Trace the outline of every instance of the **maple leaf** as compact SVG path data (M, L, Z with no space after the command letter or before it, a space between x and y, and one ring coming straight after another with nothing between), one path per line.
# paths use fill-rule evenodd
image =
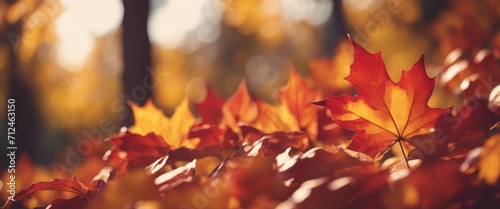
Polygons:
M249 94L246 85L246 81L242 80L238 89L228 101L227 100L222 109L224 121L230 128L240 133L238 125L243 124L250 124L255 127L264 131L268 132L285 131L298 130L298 123L289 120L294 116L285 108L280 108L269 104Z
M312 136L316 136L317 132L315 129L317 125L317 111L319 107L311 103L316 100L318 94L307 85L307 84L295 70L292 65L290 72L290 76L287 84L279 90L279 105L275 106L269 104L257 98L253 97L252 98L257 107L258 112L257 116L252 125L261 130L266 132L293 131L304 131L308 133Z
M134 125L127 129L129 131L144 136L150 133L153 133L162 137L172 148L176 148L184 146L192 147L196 147L196 141L190 141L186 140L189 131L195 122L195 118L189 109L188 99L186 97L176 108L171 118L166 117L161 110L154 106L153 101L148 100L144 106L140 107L133 103L129 103L133 111L135 121Z
M242 80L237 90L233 95L224 105L222 109L223 116L224 120L231 128L235 128L239 122L248 123L252 123L257 116L257 107L250 96L247 89L245 80Z
M132 110L134 118L134 125L133 125L127 129L129 132L139 134L144 136L150 133L153 133L160 136L167 136L169 135L167 127L169 126L169 119L164 115L163 111L157 108L153 103L151 99L148 99L142 107L141 107L136 104L132 102L128 102Z
M220 107L223 100L219 98L206 86L206 95L203 101L196 106L204 123L215 124L221 113L222 115L224 124L235 130L239 133L238 124L249 124L265 132L292 131L303 130L309 132L313 136L317 135L315 128L317 116L317 111L319 108L311 103L317 98L317 93L308 87L307 83L298 75L292 67L288 83L280 89L279 94L280 105L271 105L254 96L250 95L246 87L246 81L243 80L235 94Z
M290 72L290 76L288 82L284 87L280 89L279 94L279 98L281 107L289 110L297 124L299 128L304 128L310 125L317 117L317 109L319 108L312 103L316 98L317 95L316 92L310 89L305 81L298 75L293 67Z
M396 83L391 80L385 68L380 52L373 54L369 53L354 41L350 39L354 49L354 60L351 66L350 75L344 79L352 83L358 91L358 96L343 95L339 96L332 96L325 100L315 103L326 107L331 111L332 117L336 123L346 128L356 131L355 135L347 148L364 153L374 158L397 142L403 147L402 142L413 136L429 132L437 118L444 113L447 109L430 108L427 104L434 86L434 79L427 77L424 66L423 56L415 63L409 71L403 71L400 82Z
M171 123L169 127L170 132L169 136L164 138L170 145L177 148L183 146L189 147L191 148L197 145L189 141L185 141L186 138L190 129L193 125L195 121L195 117L192 114L189 109L189 103L186 97L177 107L174 112L170 119Z

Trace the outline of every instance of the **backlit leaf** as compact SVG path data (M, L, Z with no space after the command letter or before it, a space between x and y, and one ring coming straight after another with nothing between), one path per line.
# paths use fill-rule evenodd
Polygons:
M292 68L290 72L290 77L286 86L283 87L279 92L280 105L286 107L291 113L294 117L293 119L297 121L297 123L300 128L304 128L310 125L317 117L317 112L318 107L311 103L316 99L317 95L315 91L311 90L302 78L298 75L296 71Z
M148 100L144 106L140 107L132 103L130 103L132 109L134 113L135 124L127 129L132 133L140 134L144 136L150 133L153 133L162 137L171 147L176 148L183 146L194 147L196 146L197 142L187 140L189 130L193 125L195 121L195 118L189 109L188 99L186 97L176 108L170 119L166 117L161 110L155 107L151 100Z
M331 97L316 104L329 108L336 123L346 128L357 131L348 148L362 152L374 158L395 143L419 134L428 133L439 116L447 110L442 109L430 108L427 104L434 86L434 79L430 79L426 74L422 56L409 71L403 71L401 79L398 83L393 82L388 75L381 57L380 52L372 55L351 39L354 49L354 61L352 65L350 74L346 79L354 85L358 91L358 96L343 95Z

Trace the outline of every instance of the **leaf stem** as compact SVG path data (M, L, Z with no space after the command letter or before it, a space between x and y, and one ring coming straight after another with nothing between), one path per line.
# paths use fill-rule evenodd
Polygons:
M408 169L410 170L410 165L409 167L408 159L406 155L401 141L404 139L402 138L398 138L398 140L397 140L399 144L403 154L406 164Z

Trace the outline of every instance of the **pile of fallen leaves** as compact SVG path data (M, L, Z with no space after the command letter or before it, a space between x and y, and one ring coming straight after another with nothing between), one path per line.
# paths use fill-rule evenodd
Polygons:
M36 183L17 193L14 201L8 201L7 206L15 205L45 190L65 191L74 194L70 198L53 200L47 208L177 208L181 209L220 208L458 208L500 208L500 136L496 123L500 121L499 88L481 88L480 94L466 94L463 106L448 109L432 108L427 104L434 87L434 79L427 77L422 56L408 71L403 71L399 82L393 82L388 75L380 53L371 54L351 40L354 50L354 59L347 79L357 90L357 95L332 96L324 99L314 90L292 69L288 84L279 91L279 104L271 105L249 94L244 80L231 98L225 100L217 96L207 87L204 101L194 105L196 117L189 107L189 101L185 98L169 119L149 100L143 108L131 103L136 124L107 140L115 145L104 157L107 164L88 186L80 182L75 177ZM487 68L471 61L471 66L461 78L450 79L439 77L440 81L464 79L472 76L490 78L499 72L498 61L493 58ZM493 87L492 78L474 85ZM454 74L445 68L444 75ZM449 86L458 87L452 83L445 82Z

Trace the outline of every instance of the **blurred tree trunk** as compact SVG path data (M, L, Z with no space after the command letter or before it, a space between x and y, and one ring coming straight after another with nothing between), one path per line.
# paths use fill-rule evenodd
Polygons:
M7 145L8 140L3 140L6 146L2 146L4 150L9 146L17 147L16 154L18 159L22 153L28 153L33 161L34 160L37 164L49 158L48 156L43 156L38 148L43 142L40 117L37 107L36 95L32 85L31 87L26 81L30 79L22 78L23 74L18 63L19 54L19 45L23 37L22 32L22 27L23 23L22 18L20 20L12 24L7 25L1 40L0 44L8 49L6 70L7 74L7 98L15 99L15 145ZM8 3L8 8L17 1L9 0ZM1 101L7 104L7 100L5 101ZM5 131L8 131L5 126ZM4 163L2 160L2 167Z
M323 50L323 55L329 57L333 57L334 54L339 41L339 40L347 38L347 32L345 20L344 15L342 8L342 0L333 0L332 9L332 13L325 25L325 42Z
M123 0L124 10L124 14L122 26L123 30L122 38L123 44L123 58L124 62L123 81L123 89L127 100L143 105L147 99L151 97L152 93L150 72L148 72L151 68L151 49L147 31L147 27L150 4L148 0ZM133 119L132 114L128 114L123 124L128 126L133 124Z

